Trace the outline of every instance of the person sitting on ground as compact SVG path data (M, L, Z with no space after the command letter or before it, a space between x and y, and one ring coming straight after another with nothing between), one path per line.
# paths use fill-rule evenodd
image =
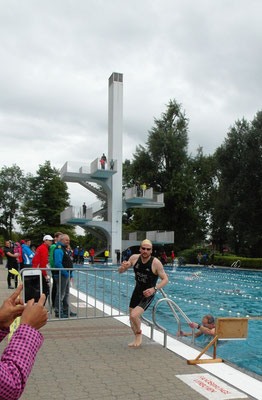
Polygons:
M198 329L198 332L195 333L195 337L198 337L202 335L203 334L209 336L207 335L215 336L215 322L214 318L211 314L207 314L202 318L202 322L201 325L195 322L191 322L189 325L192 329L194 328ZM177 335L180 336L192 336L192 332L183 332L181 329L180 334Z
M15 400L21 397L24 390L26 382L32 369L37 353L44 341L39 329L46 324L48 316L47 311L44 306L45 298L43 293L37 304L34 304L34 299L29 300L25 307L22 301L19 297L23 287L22 283L13 294L8 298L4 302L0 309L0 341L2 341L9 332L9 327L17 317L21 316L21 324L13 334L10 342L3 352L0 363L0 399L7 400Z

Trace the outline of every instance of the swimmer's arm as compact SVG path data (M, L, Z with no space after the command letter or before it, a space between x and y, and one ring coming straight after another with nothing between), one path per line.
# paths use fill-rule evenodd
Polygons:
M130 267L134 265L137 260L138 256L136 255L132 255L129 259L128 261L123 261L121 265L118 269L119 273L122 273L128 271L126 270L130 268Z
M215 328L210 329L201 325L199 330L201 333L202 334L208 335L215 336Z
M178 332L177 336L183 336L187 337L192 336L192 332L185 332L181 330L180 329L180 333ZM195 337L198 337L202 335L203 334L199 331L195 333Z
M154 268L156 272L156 274L160 277L161 281L156 285L156 287L158 290L164 287L168 282L168 277L164 270L162 263L157 259L155 257L154 264Z

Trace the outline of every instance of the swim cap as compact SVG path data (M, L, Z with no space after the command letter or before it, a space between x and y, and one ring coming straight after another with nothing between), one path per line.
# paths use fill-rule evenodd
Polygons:
M141 247L146 244L149 245L150 245L151 249L152 247L152 242L150 240L146 239L144 239L141 243Z

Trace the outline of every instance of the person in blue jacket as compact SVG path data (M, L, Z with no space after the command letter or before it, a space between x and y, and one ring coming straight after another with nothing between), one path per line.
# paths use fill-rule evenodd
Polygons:
M32 260L35 254L31 249L30 247L31 243L30 239L25 239L23 244L20 246L22 247L23 263L25 268L32 267Z
M61 274L60 271L54 271L54 278L56 282L57 291L55 301L55 316L58 318L68 318L69 314L72 317L76 316L77 314L70 311L69 306L69 292L70 278L72 274L68 269L73 269L73 263L71 258L68 253L67 246L68 248L70 243L70 239L67 234L63 234L58 237L58 241L55 248L54 253L54 260L55 268L61 269Z

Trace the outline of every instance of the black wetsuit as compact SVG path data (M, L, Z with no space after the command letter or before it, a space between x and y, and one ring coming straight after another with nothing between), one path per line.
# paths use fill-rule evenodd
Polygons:
M155 287L156 283L158 279L158 275L154 274L152 270L152 265L154 258L152 255L149 260L144 264L142 260L140 255L134 267L136 285L131 298L130 303L130 308L134 308L137 306L139 306L145 310L146 310L151 303L154 297L154 293L151 297L146 297L143 295L143 291L149 288Z

